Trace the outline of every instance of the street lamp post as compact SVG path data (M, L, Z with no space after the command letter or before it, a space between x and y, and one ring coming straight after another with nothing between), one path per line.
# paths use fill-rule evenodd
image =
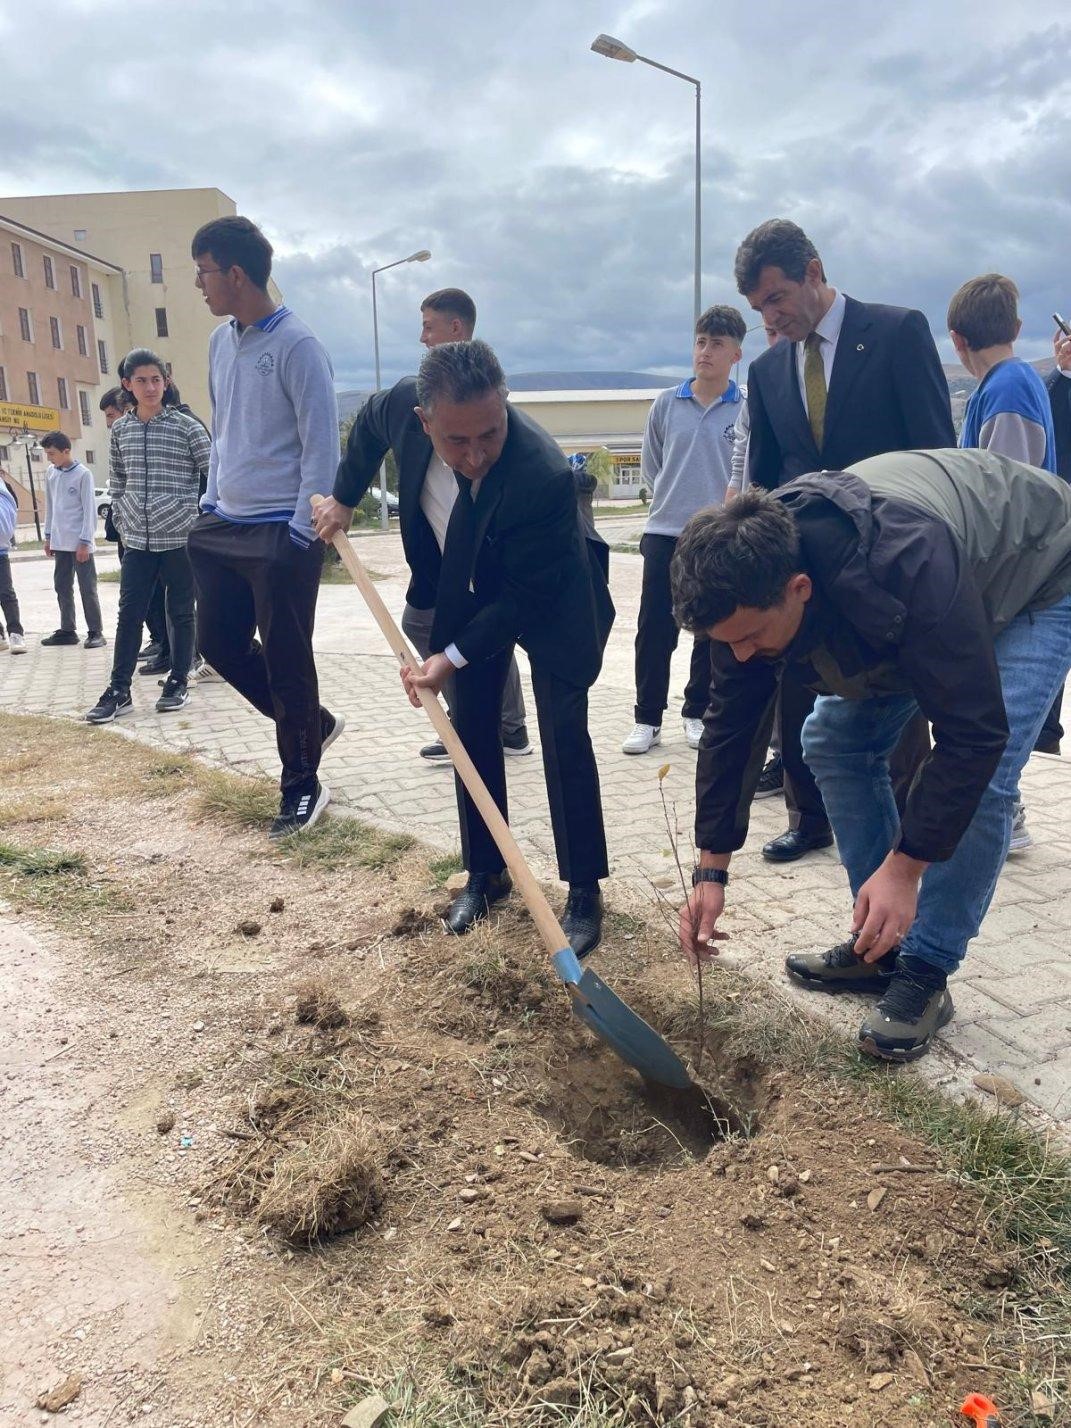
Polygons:
M39 509L31 457L31 451L37 447L36 437L25 426L20 434L16 428L12 433L12 444L18 443L23 446L27 465L28 483L33 511L36 531L38 541L43 540L41 527Z
M701 85L698 79L638 53L619 40L601 33L590 46L593 51L605 57L631 63L638 61L690 83L695 87L695 182L694 205L694 315L697 320L702 310L701 292Z
M371 274L373 321L375 379L375 392L381 390L381 378L376 281L377 274L406 263L427 261L431 256L430 250L422 249L406 257L374 269ZM380 481L381 527L385 532L389 527L389 516L387 500L385 463L381 466L379 476Z

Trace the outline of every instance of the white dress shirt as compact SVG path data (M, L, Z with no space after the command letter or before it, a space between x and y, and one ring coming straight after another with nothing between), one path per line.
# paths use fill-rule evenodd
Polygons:
M832 370L846 308L846 300L844 294L836 291L832 304L814 330L821 339L820 350L823 362L827 391L830 385ZM806 342L797 342L796 347L796 359L799 387L805 410L808 410L804 373L806 354Z
M441 553L444 549L447 531L451 514L458 495L458 487L453 471L434 450L428 464L420 498L421 509L433 531Z

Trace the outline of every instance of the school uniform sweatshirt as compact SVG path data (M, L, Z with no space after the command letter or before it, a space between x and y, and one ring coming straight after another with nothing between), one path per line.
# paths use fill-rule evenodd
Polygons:
M76 552L80 543L88 545L91 554L95 553L95 536L97 517L92 473L80 462L72 461L64 466L50 465L47 475L47 506L44 535L54 551Z
M209 343L209 375L213 412L213 442L206 492L200 503L202 510L240 524L288 521L292 540L305 547L315 539L309 502L313 494L330 494L340 455L338 413L331 363L324 348L306 324L283 306L256 324L243 328L233 320L215 329Z

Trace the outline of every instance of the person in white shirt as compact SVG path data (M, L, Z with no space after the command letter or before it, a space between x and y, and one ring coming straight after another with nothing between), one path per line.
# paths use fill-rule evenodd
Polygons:
M93 649L105 646L94 557L95 551L96 509L92 474L84 465L72 458L70 440L62 431L51 431L39 442L52 461L47 474L47 506L44 549L46 557L55 559L54 585L60 609L60 628L42 640L44 646L78 645L73 591L76 574L87 628L84 648Z

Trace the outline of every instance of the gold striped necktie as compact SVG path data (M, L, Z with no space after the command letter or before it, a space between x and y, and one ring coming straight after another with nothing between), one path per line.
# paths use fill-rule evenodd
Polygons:
M827 388L824 365L821 349L822 339L817 332L811 332L805 341L804 383L809 421L817 449L821 453L824 437L824 426L827 397Z

